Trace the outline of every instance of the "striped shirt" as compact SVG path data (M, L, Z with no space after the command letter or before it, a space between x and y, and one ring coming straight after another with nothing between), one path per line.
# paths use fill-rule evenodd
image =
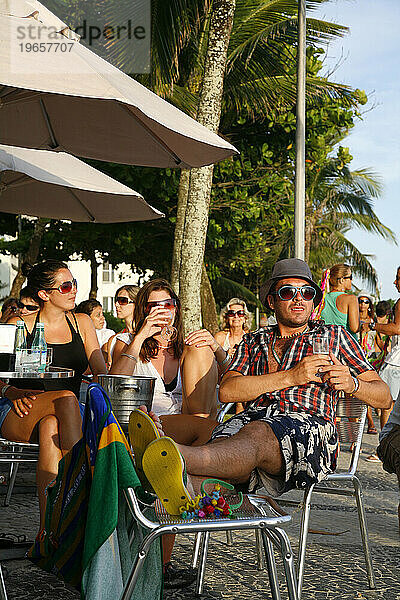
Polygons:
M342 326L330 325L325 325L323 321L310 322L308 331L292 340L287 349L277 370L288 370L292 368L305 357L313 354L312 343L312 335L315 333L327 335L329 339L330 350L342 363L348 366L352 375L357 376L364 372L373 370L358 342ZM303 385L289 387L264 394L255 399L254 405L265 405L277 403L283 413L301 411L320 416L331 421L335 421L335 409L337 400L340 393L321 381L308 383ZM244 336L226 372L236 371L246 376L262 375L270 373L269 356L274 338L277 334L277 325L260 329Z

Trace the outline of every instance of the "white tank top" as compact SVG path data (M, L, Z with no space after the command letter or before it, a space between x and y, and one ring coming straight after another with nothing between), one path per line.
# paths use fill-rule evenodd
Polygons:
M173 391L167 392L163 381L160 375L155 368L151 361L147 362L138 361L134 368L133 375L144 376L150 376L156 378L155 386L152 409L157 416L168 414L177 414L181 413L182 405L182 386L180 368L178 369L177 382L176 386ZM132 342L133 335L127 332L119 333L114 340L119 339L128 345Z

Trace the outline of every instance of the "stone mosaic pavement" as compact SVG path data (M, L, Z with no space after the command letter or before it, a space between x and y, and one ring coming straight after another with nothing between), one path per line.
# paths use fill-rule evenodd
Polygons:
M378 436L365 435L359 466L359 471L362 482L377 586L376 590L368 590L363 555L360 542L357 517L352 499L315 495L310 528L326 534L310 533L303 592L303 599L315 600L400 600L400 540L397 521L398 492L395 478L384 472L380 464L368 463L365 459L373 448ZM225 536L214 536L210 543L203 599L267 599L271 597L266 572L256 570L253 535L242 533L234 535L234 546L227 546ZM2 561L6 571L6 583L9 600L76 600L79 594L52 576L41 571L25 559ZM0 532L11 532L27 535L31 540L34 536L38 521L37 501L33 492L34 475L26 471L18 477L18 486L10 507L0 507ZM174 555L175 561L181 565L187 564L190 559L193 539L182 535L177 541ZM286 509L294 516L288 532L295 550L297 544L300 510L295 505ZM188 600L194 598L193 587L186 590L164 593L165 600ZM285 500L297 501L300 497L296 491L285 496ZM349 454L345 450L341 453L340 464L349 459ZM4 493L5 487L0 485L0 494ZM283 585L282 598L287 596Z

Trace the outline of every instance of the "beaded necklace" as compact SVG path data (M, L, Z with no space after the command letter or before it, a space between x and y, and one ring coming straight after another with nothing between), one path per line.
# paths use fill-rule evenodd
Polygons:
M285 336L281 335L277 335L275 331L271 346L272 353L275 360L279 366L281 366L283 361L283 357L285 353L283 354L282 358L279 357L275 349L275 344L277 339L281 339L288 340L298 337L305 333L309 331L309 326L307 325L305 329L303 331L299 332L289 335Z

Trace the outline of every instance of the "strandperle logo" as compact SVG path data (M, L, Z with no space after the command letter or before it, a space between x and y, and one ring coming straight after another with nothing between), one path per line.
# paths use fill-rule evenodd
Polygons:
M86 46L103 58L118 68L129 74L150 73L151 4L151 0L42 0L42 3L80 37L80 43ZM60 29L48 23L43 19L38 23L28 23L18 28L17 35L17 52L70 52L72 43L60 38Z

